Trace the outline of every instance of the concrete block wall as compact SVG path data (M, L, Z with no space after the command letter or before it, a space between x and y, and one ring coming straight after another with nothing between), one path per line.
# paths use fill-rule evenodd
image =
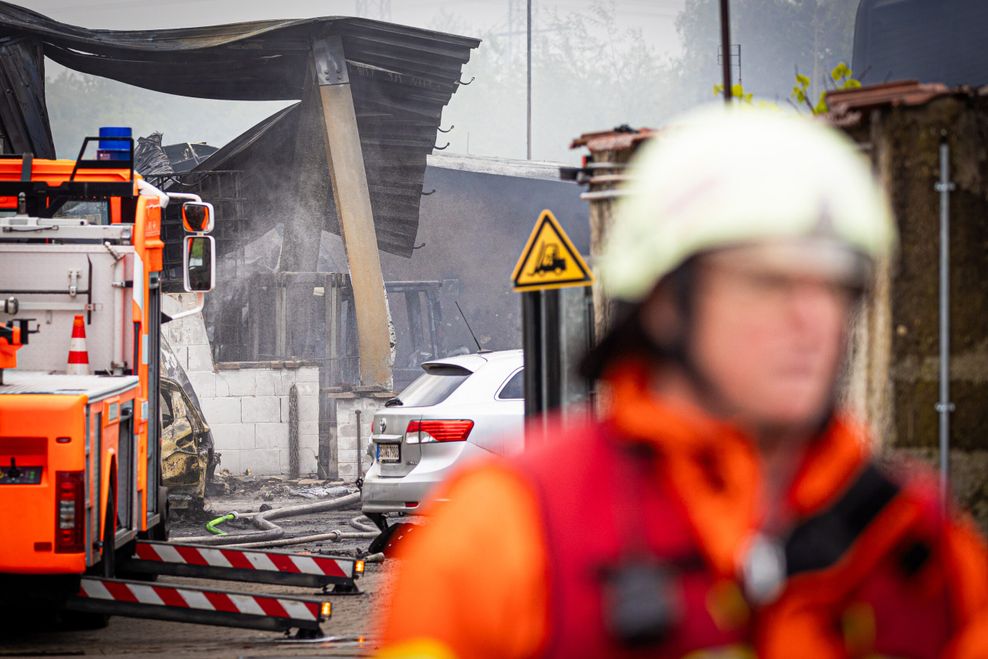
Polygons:
M235 364L213 364L209 343L201 315L197 314L163 325L163 333L186 372L201 404L205 419L211 428L216 452L221 454L219 469L228 469L234 474L281 475L289 474L289 447L290 389L294 385L298 394L299 466L301 475L312 475L317 473L319 405L319 368L295 363L276 363L266 366L251 365L248 369Z
M371 427L374 414L392 394L386 393L360 394L348 392L331 395L328 404L336 404L336 431L338 476L345 481L354 481L359 475L363 476L370 467L372 459L366 451L370 441Z

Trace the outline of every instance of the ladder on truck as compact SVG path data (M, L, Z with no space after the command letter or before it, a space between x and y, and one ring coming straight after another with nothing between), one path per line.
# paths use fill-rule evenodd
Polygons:
M317 638L322 636L321 625L332 616L332 603L326 599L265 593L236 592L201 586L103 577L87 575L82 577L78 593L62 601L62 608L67 611L286 632L296 630L299 638ZM134 555L119 564L117 572L128 575L169 576L314 588L320 588L323 594L355 594L360 592L355 582L364 572L364 561L359 559L215 546L138 540L135 544Z

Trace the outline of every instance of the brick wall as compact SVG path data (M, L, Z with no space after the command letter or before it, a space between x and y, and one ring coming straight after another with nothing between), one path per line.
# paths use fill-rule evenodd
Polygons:
M316 474L319 438L319 371L317 367L288 362L264 366L232 364L214 365L202 317L198 314L163 325L163 333L186 372L200 401L204 416L212 431L216 451L222 455L219 469L229 469L232 473L241 474L248 470L254 475L289 474L289 391L294 384L298 394L299 461L300 475Z

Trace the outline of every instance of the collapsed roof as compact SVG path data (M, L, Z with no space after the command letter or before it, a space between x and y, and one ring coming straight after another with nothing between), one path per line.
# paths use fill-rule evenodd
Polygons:
M32 152L41 157L55 157L44 94L44 56L75 70L166 93L223 100L301 100L288 115L320 112L318 104L308 102L305 92L312 80L313 42L335 34L342 40L367 173L379 247L396 255L411 256L418 225L419 201L427 156L433 149L443 110L460 83L461 69L480 40L366 19L339 17L255 22L192 28L132 31L94 30L64 24L23 8L0 1L0 85L11 91L0 99L0 136L9 152ZM292 190L292 194L329 197L323 208L327 229L339 233L326 174L313 190ZM259 126L236 140L238 154L256 147L294 151L297 145L256 140ZM305 162L326 162L324 147L303 141L298 147L314 153L294 153L290 160L293 173ZM268 153L252 153L248 159L263 171ZM196 168L208 171L211 157ZM298 119L292 116L291 127L297 131ZM287 118L282 111L274 120Z

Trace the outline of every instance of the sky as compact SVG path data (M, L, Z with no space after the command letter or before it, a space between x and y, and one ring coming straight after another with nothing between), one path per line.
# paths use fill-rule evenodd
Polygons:
M360 15L423 28L446 30L451 24L468 36L488 35L488 40L475 50L465 70L466 78L482 67L495 46L523 52L525 44L525 0L248 0L18 0L13 2L63 22L90 28L115 29L149 29L196 26L256 20ZM130 122L140 136L157 129L165 133L164 143L206 141L218 147L287 104L280 102L233 102L175 97L145 90L133 91L156 108L153 123L145 112L141 117L113 117L111 108L103 109L108 123ZM443 126L457 125L453 134L438 136L451 143L449 151L489 156L524 158L524 97L517 97L497 112L512 114L511 121L492 121L482 101L484 80L477 80L477 88L461 86L444 113ZM674 21L686 0L613 0L619 40L626 31L639 30L643 41L660 57L676 57L681 49ZM583 117L578 106L567 110L564 117L539 111L540 74L537 70L533 84L536 123L533 159L572 160L578 155L568 153L568 137L625 123L621 108L614 108L612 117ZM601 0L533 0L535 48L540 44L539 24L549 16L576 13L590 15ZM93 127L72 125L73 115L88 116L92 114L51 108L53 130L59 155L69 155L76 147L78 135L90 134ZM65 71L51 60L46 64L49 83ZM540 131L539 122L551 123L551 131Z
M511 13L524 17L525 2L518 0L316 0L280 0L276 3L265 0L22 0L13 2L61 21L90 28L121 29L148 29L197 26L256 20L361 15L429 29L443 13L451 14L479 31L494 24L506 24ZM648 39L665 50L676 51L679 46L673 21L683 6L685 0L618 0L621 26L641 28ZM595 0L533 0L537 23L538 13L553 9L584 11L599 3ZM382 15L382 8L391 15Z

